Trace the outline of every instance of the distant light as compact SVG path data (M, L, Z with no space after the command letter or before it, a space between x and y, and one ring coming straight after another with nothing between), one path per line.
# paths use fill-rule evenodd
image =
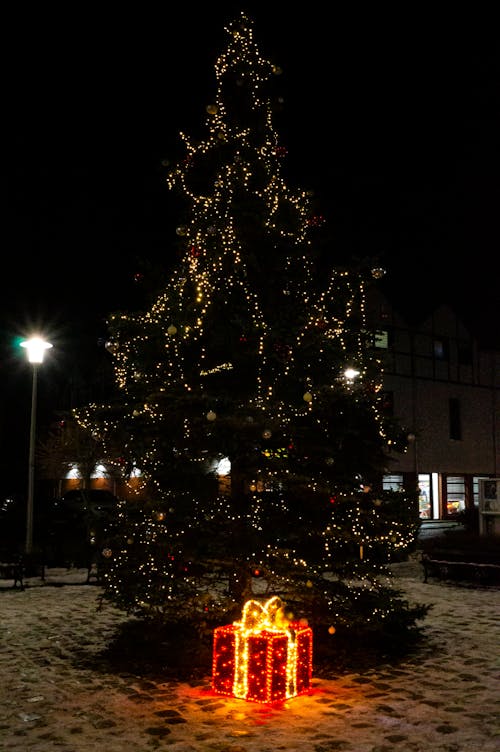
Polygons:
M226 457L222 459L217 463L216 471L219 476L225 476L229 474L231 470L231 464L230 459Z
M356 377L360 375L359 371L353 368L347 368L344 372L344 377L345 375L346 379L351 380L355 379Z
M70 469L67 474L66 473L65 479L80 479L81 475L77 464L75 464L70 467Z
M39 337L32 337L31 339L20 342L21 347L26 348L29 362L34 363L42 363L44 358L45 350L52 348L52 344L45 341Z
M106 478L108 474L106 468L102 463L98 463L91 474L91 478Z

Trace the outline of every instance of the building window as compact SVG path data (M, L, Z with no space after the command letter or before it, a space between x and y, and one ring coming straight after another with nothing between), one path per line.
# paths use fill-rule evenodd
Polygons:
M465 481L463 476L448 476L446 479L446 510L448 515L453 515L465 509Z
M393 337L392 336L392 331L386 329L382 330L377 330L374 334L374 348L386 349L392 346Z
M471 365L473 361L473 352L471 343L467 342L459 341L457 344L457 356L459 364L464 365Z
M428 474L418 474L419 510L419 517L422 519L428 519L432 517L432 491L430 475Z
M449 431L450 439L457 440L461 440L462 438L461 424L460 403L459 399L455 398L449 398Z
M398 491L402 491L404 487L403 478L403 474L396 474L392 475L383 475L383 490Z
M446 338L435 338L433 342L434 357L438 360L448 360L449 356L449 344Z

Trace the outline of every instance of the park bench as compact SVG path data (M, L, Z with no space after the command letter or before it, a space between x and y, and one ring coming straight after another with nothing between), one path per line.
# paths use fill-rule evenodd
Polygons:
M435 548L431 551L423 552L420 559L424 570L424 582L428 582L429 577L434 577L440 579L472 581L483 585L500 583L500 561L499 554L491 551L475 552L446 548Z
M13 555L9 552L5 551L0 551L0 579L9 580L13 580L13 588L20 587L20 589L24 590L24 584L23 580L24 576L24 566L22 556L18 555Z

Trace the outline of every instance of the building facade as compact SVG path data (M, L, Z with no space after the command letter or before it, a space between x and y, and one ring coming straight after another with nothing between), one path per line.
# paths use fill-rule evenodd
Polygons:
M382 481L383 488L393 490L419 488L419 515L422 520L446 520L468 512L479 515L483 532L500 533L500 351L483 349L449 305L441 305L417 324L406 322L379 288L369 289L366 304L366 318L369 329L377 331L374 341L383 366L384 407L406 431L409 441L408 452L390 455ZM91 487L106 489L123 498L140 498L147 491L142 478L133 476L125 482L102 468L102 472L95 471L90 482ZM498 508L480 518L482 482L498 478ZM80 486L81 478L70 473L61 483L60 493Z
M385 488L419 487L419 512L422 519L452 519L458 512L480 512L482 479L496 479L500 472L500 351L480 349L477 341L449 306L441 305L416 325L407 323L378 288L369 292L367 303L367 321L377 332L374 343L379 350L384 370L383 384L385 408L408 430L409 450L403 455L395 455L388 467L383 482ZM490 532L500 523L500 516L493 515L484 521Z

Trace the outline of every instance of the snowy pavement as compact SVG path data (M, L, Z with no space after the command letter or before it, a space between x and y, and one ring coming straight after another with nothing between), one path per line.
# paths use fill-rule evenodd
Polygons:
M415 655L399 663L379 665L365 672L313 679L312 691L274 708L216 695L211 690L210 665L205 678L194 682L158 681L128 673L112 673L99 657L120 625L128 618L108 604L98 611L99 585L84 585L87 572L48 571L45 584L33 579L24 591L0 588L0 748L14 752L144 752L151 749L172 752L329 752L340 750L351 752L494 752L500 751L500 587L477 588L436 581L423 583L421 567L414 560L394 566L397 583L411 602L434 604L425 621L425 646Z

